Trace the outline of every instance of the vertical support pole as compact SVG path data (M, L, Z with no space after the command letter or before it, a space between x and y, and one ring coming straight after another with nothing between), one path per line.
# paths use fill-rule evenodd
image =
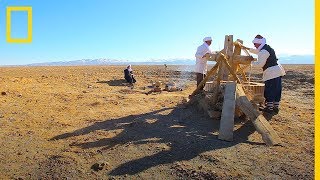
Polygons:
M225 88L224 99L222 113L220 123L219 134L218 138L222 140L231 141L233 140L234 117L235 112L236 96L236 82L227 82Z
M227 55L229 57L228 60L230 62L228 62L231 66L233 63L233 35L226 35L225 37L224 48L223 53ZM221 80L228 81L229 72L225 65L223 64L220 65L218 75L217 82L219 85Z

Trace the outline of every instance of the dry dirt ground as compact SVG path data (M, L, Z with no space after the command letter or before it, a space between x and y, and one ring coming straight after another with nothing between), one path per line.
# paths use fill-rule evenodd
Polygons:
M236 121L233 143L218 140L219 119L212 119L207 115L194 107L186 107L182 104L195 87L194 75L186 71L188 67L169 66L167 78L163 77L164 66L133 66L138 82L132 90L123 80L123 66L75 67L0 67L0 78L0 179L249 179L313 179L314 173L314 65L286 65L287 74L283 79L283 95L280 113L272 117L270 124L277 132L283 142L282 146L269 147L264 144L260 136L255 130L251 122ZM173 80L185 90L177 92L165 92L146 95L152 82L159 79L164 80ZM252 78L261 78L261 71L255 68Z

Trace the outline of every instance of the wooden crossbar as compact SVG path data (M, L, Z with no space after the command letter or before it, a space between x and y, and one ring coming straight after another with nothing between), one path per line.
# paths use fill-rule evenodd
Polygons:
M217 62L207 74L206 76L200 83L194 92L190 95L191 97L195 95L205 84L213 74L215 74L218 69L220 62L221 61L217 61Z

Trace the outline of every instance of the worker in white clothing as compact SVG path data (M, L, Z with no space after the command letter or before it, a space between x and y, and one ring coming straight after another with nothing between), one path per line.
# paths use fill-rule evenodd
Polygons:
M208 56L212 53L210 47L208 46L210 46L212 42L212 38L210 37L205 37L203 40L203 44L198 47L197 50L196 55L195 53L196 61L195 69L197 80L197 86L199 86L200 82L206 77L207 69L207 61L206 56ZM203 90L204 86L199 89L199 90Z
M265 107L264 111L270 113L279 113L279 106L281 98L282 88L282 78L285 74L283 67L279 63L274 50L270 46L266 44L266 39L261 36L262 35L257 35L252 42L256 49L248 48L250 52L258 55L258 60L251 64L256 67L261 67L263 71L263 80L265 84L264 94L266 107Z

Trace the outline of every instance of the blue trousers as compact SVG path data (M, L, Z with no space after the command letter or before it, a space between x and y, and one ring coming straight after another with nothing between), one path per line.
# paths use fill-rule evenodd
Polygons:
M266 102L280 102L282 90L282 78L281 76L279 77L265 81L264 97L265 97Z

